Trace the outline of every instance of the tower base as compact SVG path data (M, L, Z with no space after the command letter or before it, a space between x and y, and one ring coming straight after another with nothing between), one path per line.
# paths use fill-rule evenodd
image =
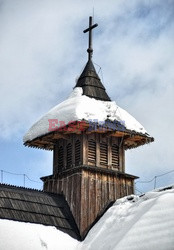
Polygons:
M95 222L97 218L108 205L113 202L117 199L134 193L134 180L138 177L124 173L102 168L83 165L75 168L64 171L61 173L40 178L44 183L44 191L49 192L60 194L63 194L69 205L75 220L80 232L82 239L85 237L91 227Z

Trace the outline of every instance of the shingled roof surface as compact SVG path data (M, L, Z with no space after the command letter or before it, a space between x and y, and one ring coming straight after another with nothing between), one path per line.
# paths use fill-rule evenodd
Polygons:
M79 78L75 87L82 87L83 91L83 95L90 96L88 97L94 98L98 100L109 101L111 101L108 95L107 94L105 89L97 73L93 64L92 60L89 60L86 65L82 73Z
M0 184L0 218L18 221L26 222L43 224L45 225L54 226L60 230L68 234L76 239L80 239L79 233L75 222L68 205L63 195L54 194L40 191L36 190L23 188L19 187Z

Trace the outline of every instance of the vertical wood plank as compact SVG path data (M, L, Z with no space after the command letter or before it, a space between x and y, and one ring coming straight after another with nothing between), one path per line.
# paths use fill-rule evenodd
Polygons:
M100 134L97 134L96 132L96 166L99 167L100 165Z
M82 143L83 147L82 148L82 153L83 151L82 156L82 163L83 165L87 165L88 161L88 147L87 140L87 136L83 131Z
M72 138L71 136L72 140L72 166L75 166L75 142L77 138L75 134L72 134Z
M112 165L112 149L111 151L112 146L111 142L111 138L108 138L108 168L111 169Z
M54 145L53 156L53 174L57 173L58 171L58 144L56 144Z

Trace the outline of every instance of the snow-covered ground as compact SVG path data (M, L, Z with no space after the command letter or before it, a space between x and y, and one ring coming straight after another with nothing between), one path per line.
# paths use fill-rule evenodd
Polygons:
M147 133L143 126L132 116L126 111L118 106L114 101L110 102L97 100L84 95L82 95L82 88L76 87L72 92L69 97L69 98L64 101L53 108L38 121L31 127L24 137L24 142L32 140L37 137L49 133L49 119L57 119L59 124L56 124L56 127L61 127L63 123L66 124L73 121L80 121L82 120L103 122L108 119L112 121L116 120L124 124L127 129L142 133Z
M145 195L140 197L133 195L117 200L115 204L111 207L91 230L83 242L79 242L73 239L69 236L61 232L55 228L41 225L4 220L0 220L0 250L38 250L43 249L56 250L147 250L174 250L174 185L173 187L162 191L158 190L146 193Z

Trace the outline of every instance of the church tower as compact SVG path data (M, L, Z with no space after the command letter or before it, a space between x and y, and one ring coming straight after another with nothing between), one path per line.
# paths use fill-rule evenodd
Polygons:
M70 97L63 102L52 109L36 123L31 128L24 137L24 145L49 150L53 150L53 172L51 176L42 177L44 191L59 194L63 194L68 203L80 232L81 237L84 238L90 228L99 216L118 198L134 193L134 180L138 177L125 173L125 150L137 147L153 141L139 122L124 110L119 107L115 102L111 101L95 69L92 59L92 31L98 24L92 24L92 16L89 19L89 28L83 31L89 33L88 61L76 84Z

